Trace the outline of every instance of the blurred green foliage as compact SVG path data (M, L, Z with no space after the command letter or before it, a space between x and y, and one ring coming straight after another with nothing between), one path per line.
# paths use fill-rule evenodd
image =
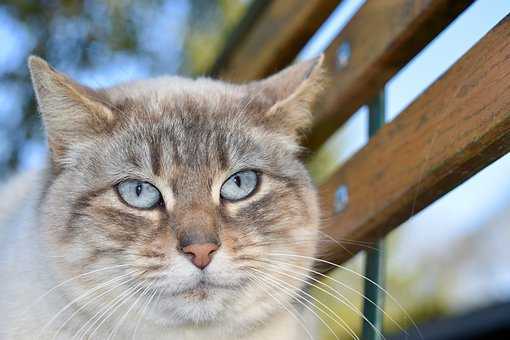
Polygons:
M32 0L4 0L0 5L0 104L0 178L15 170L31 166L35 159L44 160L43 133L37 112L26 66L26 59L29 54L35 54L46 59L56 68L93 87L110 85L120 81L168 73L191 74L202 74L206 72L219 52L228 33L240 19L249 1L235 0L154 0L142 1L124 0L120 1Z

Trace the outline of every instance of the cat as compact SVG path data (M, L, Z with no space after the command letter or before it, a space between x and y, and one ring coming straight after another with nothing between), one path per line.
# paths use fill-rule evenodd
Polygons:
M284 340L310 338L304 314L296 305L295 298L305 286L302 278L309 274L317 248L320 213L316 190L300 158L302 133L311 123L311 107L324 85L323 57L297 63L265 79L238 85L207 78L190 79L172 76L129 82L112 87L95 90L77 83L38 57L30 56L28 64L49 147L48 165L42 170L18 176L4 185L0 207L0 276L2 291L0 298L0 338L7 339L273 339ZM280 268L288 268L295 276L284 275Z

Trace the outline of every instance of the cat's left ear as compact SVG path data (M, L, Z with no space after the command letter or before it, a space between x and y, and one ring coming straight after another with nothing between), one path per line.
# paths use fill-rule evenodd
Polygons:
M111 109L105 104L106 99L101 97L100 93L77 83L63 74L55 70L45 61L38 57L32 56L27 60L39 108L46 132L52 156L58 164L61 159L65 159L66 152L75 144L104 132L113 125L115 118Z
M260 81L255 82L248 84L251 94L258 96L263 95L265 99L269 99L270 108L264 111L263 123L270 128L298 139L300 133L311 125L312 119L311 109L313 104L324 87L326 81L323 66L324 56L322 55L316 58L298 63L288 67L278 73Z

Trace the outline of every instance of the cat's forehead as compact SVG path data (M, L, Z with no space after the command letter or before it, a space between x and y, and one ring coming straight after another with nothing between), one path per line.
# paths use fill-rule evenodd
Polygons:
M251 98L250 94L241 86L234 85L206 78L191 79L173 76L162 77L125 83L105 90L107 97L113 105L126 111L137 111L125 113L151 113L156 114L162 111L179 111L183 113L191 111L196 114L219 113L227 113L249 109L243 103L259 101L257 96Z
M117 114L125 117L117 130L125 131L124 135L132 144L146 140L153 142L157 140L166 147L170 146L183 158L195 158L203 154L197 150L208 149L208 154L221 146L235 145L240 148L253 143L253 130L255 125L251 118L255 116L249 107L254 100L249 98L248 94L237 86L205 78L194 80L178 77L162 77L160 78L138 81L118 86L108 90L109 99L112 103Z
M224 116L209 115L198 112L192 113L186 110L183 114L179 111L163 114L164 118L152 115L147 119L133 119L98 141L101 147L88 148L81 155L88 159L84 164L91 165L95 172L91 177L102 177L106 173L115 177L119 175L125 176L128 172L131 177L149 178L153 175L162 179L178 192L182 187L191 193L192 188L202 189L211 186L213 178L225 179L229 174L246 169L255 169L288 177L296 176L293 171L301 170L293 156L294 151L293 146L286 137L273 134L267 130L252 124Z
M114 125L113 129L100 140L102 147L93 150L90 158L108 168L116 167L111 172L116 173L127 164L150 173L159 174L168 178L182 178L174 175L176 170L189 174L203 171L209 174L202 178L210 178L212 173L230 172L247 168L284 172L285 164L291 164L297 147L292 138L269 128L261 122L264 110L269 109L261 93L252 93L249 88L204 78L193 80L176 77L163 77L124 84L106 90L106 95L113 106L113 112L128 119L119 119L119 123ZM181 186L176 182L174 187Z
M272 149L282 142L271 137L271 132L257 124L253 105L258 101L251 97L249 92L238 86L208 79L193 80L177 77L163 77L120 85L106 90L108 98L114 106L114 112L126 118L100 141L104 147L95 149L93 158L100 161L104 166L109 167L128 163L147 172L175 178L175 171L207 171L252 168L263 168L269 166L270 154L277 151Z
M194 80L178 77L163 77L133 82L106 90L110 102L114 105L113 110L119 115L128 119L120 119L119 130L128 131L127 135L130 139L141 140L162 140L166 146L171 145L181 153L189 157L194 154L193 150L204 145L209 149L218 148L223 145L236 146L236 150L252 149L257 140L261 140L261 134L265 136L270 132L260 124L261 112L267 108L261 104L263 97L251 93L241 86L226 83L206 78L201 78Z
M119 165L127 161L156 174L178 169L182 171L206 171L249 168L263 168L269 165L270 153L274 153L277 141L271 142L265 132L245 124L220 117L216 119L196 112L196 119L192 119L186 114L174 113L163 119L134 121L118 131L107 143L111 147L97 152L108 154L104 161L108 163L113 159L119 159Z

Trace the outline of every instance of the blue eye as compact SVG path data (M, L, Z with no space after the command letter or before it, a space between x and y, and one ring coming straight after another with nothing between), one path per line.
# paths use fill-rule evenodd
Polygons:
M223 199L232 201L236 201L248 197L256 189L258 182L258 177L256 172L252 170L247 170L236 173L226 180L223 184L220 190L220 194Z
M162 198L160 193L156 187L149 183L141 181L135 180L127 180L118 184L117 190L124 202L133 207L142 209L146 209L153 208L160 202Z

